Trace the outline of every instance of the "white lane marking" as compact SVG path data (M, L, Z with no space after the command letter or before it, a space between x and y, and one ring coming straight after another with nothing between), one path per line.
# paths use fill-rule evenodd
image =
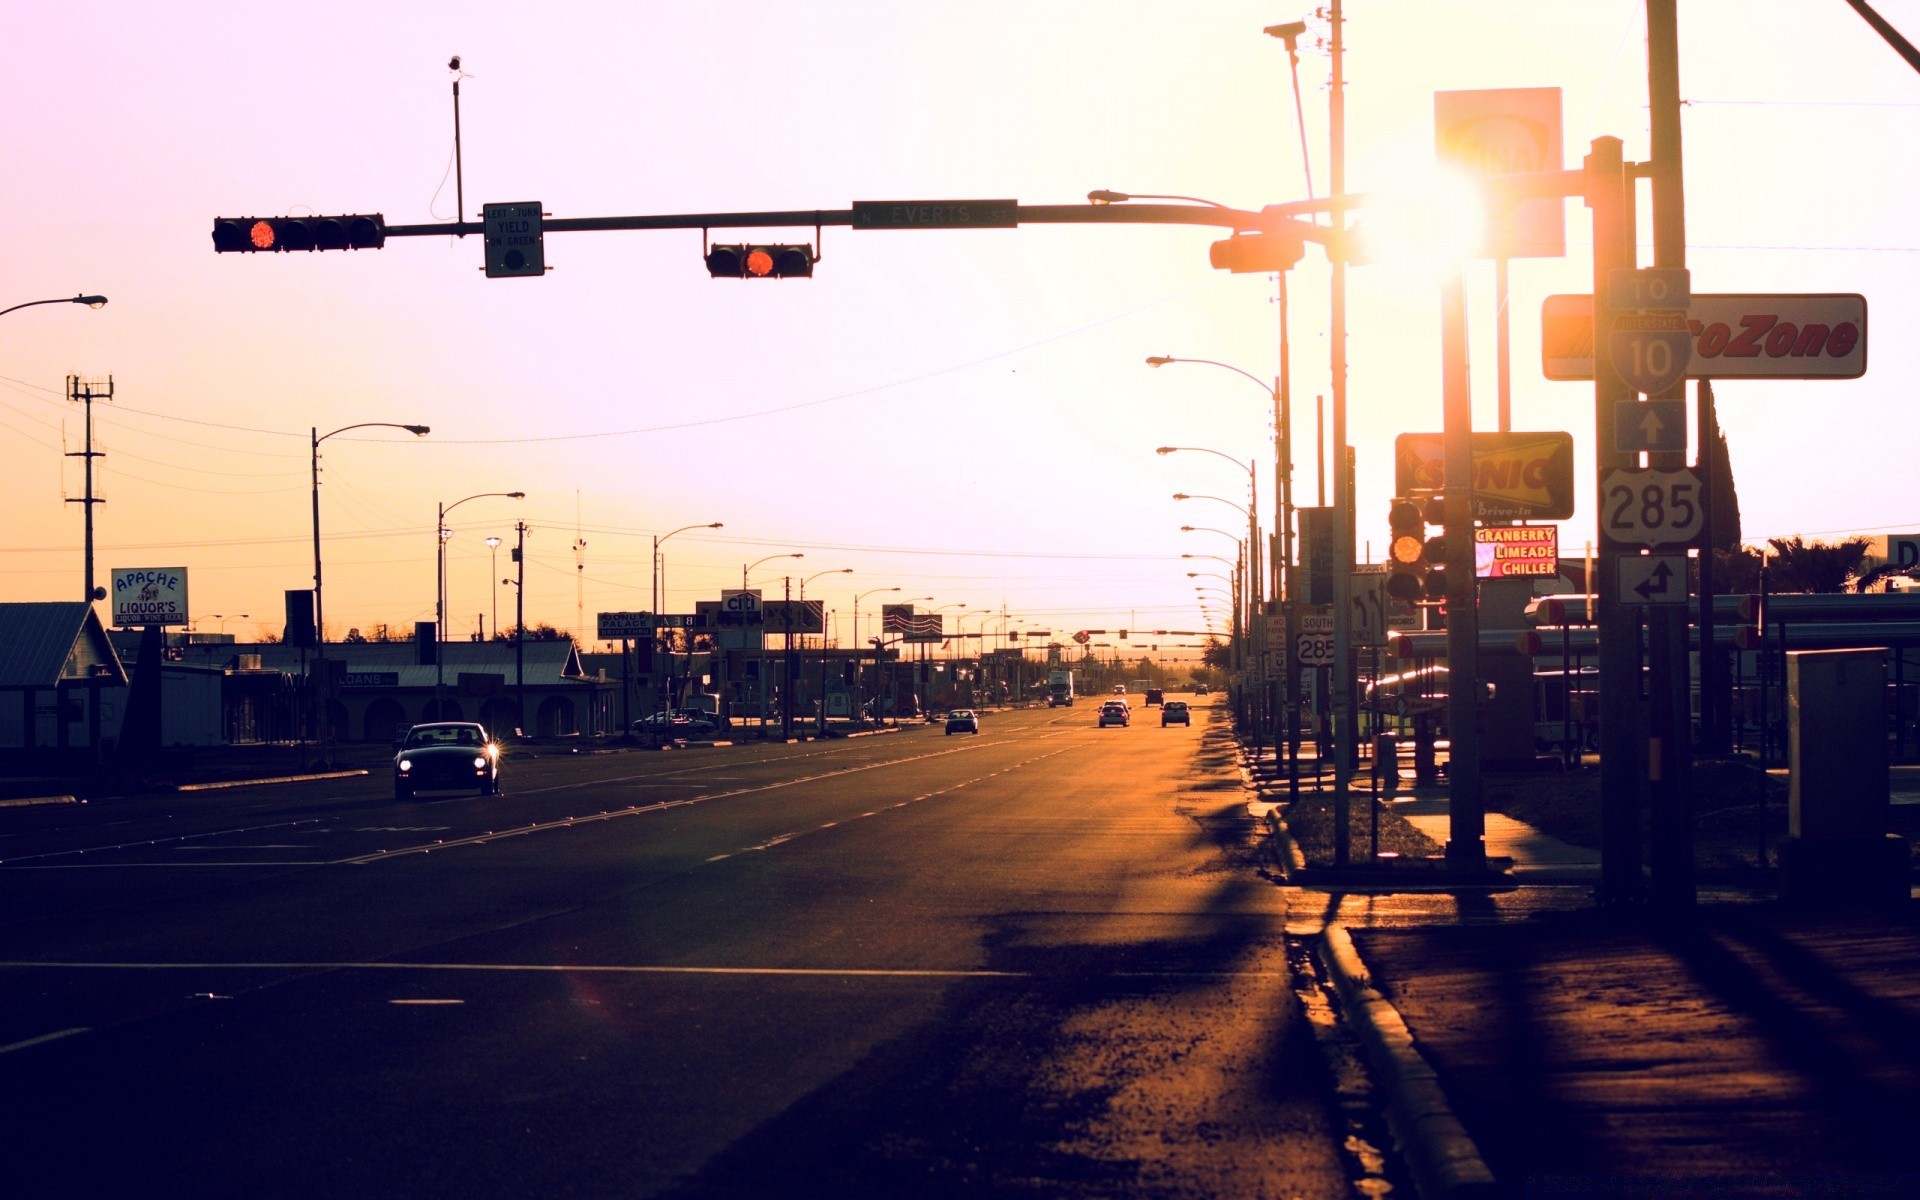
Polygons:
M333 865L335 860L259 860L239 862L141 862L8 865L0 870L25 872L40 871L97 871L143 869L184 870L208 870L253 869L273 867L316 867Z
M439 1006L462 1005L466 1002L462 999L452 998L448 999L390 999L388 1004L402 1006Z
M849 978L1032 979L1047 977L1040 972L982 969L809 967L421 962L0 962L0 969L163 971L190 970L267 971L380 971L630 975L637 976L845 977ZM1232 970L1100 972L1086 977L1098 979L1266 979L1290 977L1286 971ZM10 1047L0 1047L0 1052L86 1029L74 1029Z
M968 753L1004 742L981 743L971 742L964 746L819 772L755 786L672 800L667 800L594 814L577 816L466 837L413 845L335 860L338 865L365 865L443 849L483 844L538 832L682 807L775 790L955 754Z
M90 1031L89 1027L75 1027L0 1046L1 1055Z
M198 833L57 851L53 851L1 860L0 865L12 866L21 863L143 847L157 846L232 835L319 824L318 817L260 825L214 830Z

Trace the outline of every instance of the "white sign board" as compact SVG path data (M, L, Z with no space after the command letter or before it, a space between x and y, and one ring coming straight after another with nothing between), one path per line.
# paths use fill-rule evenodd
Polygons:
M189 623L187 571L184 567L171 568L115 569L111 571L112 626L126 628L154 625L185 625Z
M1485 177L1562 170L1561 91L1557 88L1517 88L1435 92L1436 155L1440 162ZM1510 215L1490 211L1486 243L1479 253L1483 257L1564 257L1564 197L1527 199L1514 205Z
M1660 554L1647 556L1627 555L1615 559L1616 599L1623 605L1684 605L1688 600L1687 577L1687 556L1683 554Z
M1685 322L1691 344L1683 374L1688 378L1852 379L1864 376L1867 364L1867 303L1860 294L1695 294L1691 295ZM1593 374L1594 328L1592 296L1578 293L1546 296L1542 309L1542 362L1544 377L1555 380L1592 380Z
M1619 469L1608 472L1601 484L1600 531L1604 539L1616 544L1652 547L1690 544L1700 533L1703 522L1698 479L1690 469L1671 470Z
M626 611L622 612L597 612L597 638L604 641L621 640L637 640L649 638L656 627L651 613Z

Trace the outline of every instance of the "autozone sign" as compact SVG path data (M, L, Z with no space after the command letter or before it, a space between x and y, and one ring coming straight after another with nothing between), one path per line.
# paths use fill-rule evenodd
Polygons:
M1867 363L1867 304L1860 294L1693 294L1685 317L1692 348L1686 378L1853 379L1864 375ZM1593 376L1594 327L1591 295L1548 295L1542 307L1542 366L1546 378L1556 380L1591 380Z
M1530 520L1552 521L1572 518L1575 508L1572 435L1565 432L1515 433L1473 433L1473 519L1483 521ZM1445 470L1441 433L1403 433L1395 441L1395 495L1405 496L1445 490Z

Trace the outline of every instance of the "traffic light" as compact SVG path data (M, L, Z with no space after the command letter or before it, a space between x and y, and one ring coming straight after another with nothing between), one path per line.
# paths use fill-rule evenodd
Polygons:
M381 248L387 235L382 214L328 216L215 218L212 234L215 252L305 251Z
M1238 234L1228 239L1213 243L1210 249L1210 262L1213 267L1237 273L1266 273L1287 271L1297 264L1304 252L1304 240L1291 233L1260 232Z
M706 264L711 276L717 278L768 278L811 277L817 256L811 244L777 245L753 245L731 244L710 246L706 255Z
M1427 567L1424 583L1426 600L1444 604L1447 594L1447 537L1444 531L1426 540L1423 551Z
M1395 497L1391 503L1389 518L1390 534L1388 553L1390 574L1387 585L1388 594L1397 600L1416 601L1424 598L1430 564L1426 551L1425 516L1417 500L1405 497Z

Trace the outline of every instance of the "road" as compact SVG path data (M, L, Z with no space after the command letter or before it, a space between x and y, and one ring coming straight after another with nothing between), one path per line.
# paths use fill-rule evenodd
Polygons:
M1161 728L1152 709L1128 728L1096 729L1094 706L988 714L977 738L932 729L832 742L512 760L499 798L440 792L399 804L382 776L0 812L0 1086L12 1109L0 1185L5 1195L380 1196L1321 1196L1350 1194L1340 1118L1289 972L1284 893L1260 872L1223 710L1197 708L1194 728Z

